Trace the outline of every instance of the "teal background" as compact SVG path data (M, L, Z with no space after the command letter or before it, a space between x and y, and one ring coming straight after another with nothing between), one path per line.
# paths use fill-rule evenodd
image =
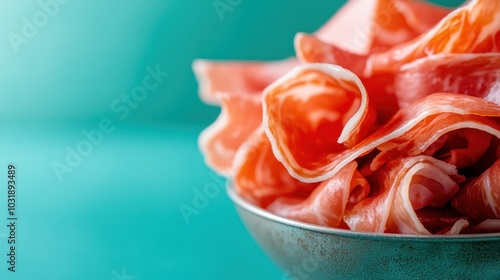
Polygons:
M21 34L24 16L29 19L42 10L37 1L0 0L0 179L0 228L0 279L121 279L113 273L123 271L137 279L284 279L283 273L265 256L244 229L225 193L221 191L186 224L179 210L181 204L191 205L196 192L219 181L205 165L197 147L197 137L201 130L216 118L220 109L202 104L197 98L197 86L191 71L191 63L195 58L265 60L285 58L293 54L292 36L298 31L312 32L331 16L343 1L243 1L220 19L211 1L152 0L96 1L68 0L26 44L21 44L16 54L9 40L9 32ZM17 166L18 200L17 273L6 271L6 220L7 166L10 162ZM52 167L53 161L64 163L68 147L75 148L85 138L81 131L96 129L103 118L110 118L115 129L104 137L82 161L59 181ZM157 65L170 75L123 119L110 108L113 102L142 83L147 67ZM457 5L462 1L440 1L441 4Z

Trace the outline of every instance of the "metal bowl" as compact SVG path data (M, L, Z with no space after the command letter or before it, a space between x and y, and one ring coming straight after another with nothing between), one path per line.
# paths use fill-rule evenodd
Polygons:
M280 217L250 204L240 197L229 183L227 190L229 196L233 201L240 216L250 233L262 248L284 271L283 279L427 279L500 279L500 234L449 235L431 236L364 233L317 226Z

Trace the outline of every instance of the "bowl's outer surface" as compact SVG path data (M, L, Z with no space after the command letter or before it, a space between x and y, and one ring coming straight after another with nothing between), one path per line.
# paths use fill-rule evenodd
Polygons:
M284 271L283 279L473 279L500 279L500 235L484 235L484 237L460 237L450 238L394 236L355 233L340 230L334 231L315 230L314 226L308 227L293 222L289 223L284 219L272 215L246 203L228 187L228 193L235 203L242 220L254 238L267 253Z

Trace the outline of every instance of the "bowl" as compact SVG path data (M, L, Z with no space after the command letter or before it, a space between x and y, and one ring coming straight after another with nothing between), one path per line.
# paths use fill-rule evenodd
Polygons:
M368 233L330 228L308 224L280 217L251 204L240 197L229 182L227 189L227 193L235 205L238 213L246 227L256 241L272 260L284 270L283 279L434 279L500 279L500 234L440 235L427 236L415 235Z

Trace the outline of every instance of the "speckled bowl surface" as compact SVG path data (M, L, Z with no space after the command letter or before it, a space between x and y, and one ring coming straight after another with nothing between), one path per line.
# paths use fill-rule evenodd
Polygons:
M322 227L299 222L277 216L259 208L243 200L228 183L227 192L234 203L241 218L253 237L263 249L284 271L283 279L433 279L500 279L500 234L483 234L452 236L424 236L393 234L383 234L363 233Z

